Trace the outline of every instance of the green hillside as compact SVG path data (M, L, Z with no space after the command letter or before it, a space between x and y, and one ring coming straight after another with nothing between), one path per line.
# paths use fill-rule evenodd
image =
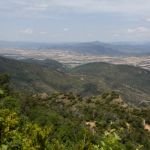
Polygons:
M55 92L73 92L80 95L84 97L88 97L94 95L98 95L106 91L115 91L119 93L122 97L124 99L130 104L138 106L149 106L150 102L150 72L146 70L136 67L125 65L115 65L104 63L92 63L83 65L70 69L58 62L53 60L39 60L31 59L23 60L17 61L19 60L8 59L0 57L0 73L9 73L12 78L11 84L14 89L32 93L40 93L45 92L48 94Z
M93 87L97 87L97 90L104 91L108 90L108 91L113 89L113 90L117 91L122 95L124 99L129 100L129 102L139 104L137 103L144 104L148 104L150 101L150 72L147 70L142 69L138 67L136 67L125 65L116 65L105 63L91 63L83 65L82 65L72 69L71 71L72 73L84 76L84 80L88 81L89 83L93 83Z
M77 85L78 85L79 77L73 77L67 73L66 74L64 66L59 63L55 61L49 60L42 61L34 60L30 59L30 60L19 61L11 59L8 59L0 57L0 72L3 73L9 73L12 78L11 82L13 87L18 90L22 90L28 92L45 92L49 93L57 91L69 91L78 88Z
M40 59L42 60L38 59L31 58L29 59L24 59L20 61L31 64L35 64L39 65L44 68L57 70L61 72L63 72L67 71L67 67L62 64L59 62L55 60L49 59Z
M129 106L122 100L118 94L114 92L104 93L102 95L86 98L82 98L81 96L71 93L55 93L45 97L41 95L31 95L16 93L9 88L9 79L8 75L0 75L0 139L0 149L5 150L29 150L27 149L36 150L110 150L146 150L150 149L150 132L146 128L146 126L150 126L150 115L149 117L150 109L147 108L143 109L136 109Z

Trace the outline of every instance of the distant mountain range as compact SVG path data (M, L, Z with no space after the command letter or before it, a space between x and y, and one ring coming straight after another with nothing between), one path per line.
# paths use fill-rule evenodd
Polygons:
M0 41L0 49L20 49L31 50L29 49L36 50L40 50L44 49L48 50L52 49L66 50L72 52L76 52L81 54L108 55L112 56L125 55L150 55L150 43L132 43L134 44L128 43L104 43L97 41L92 42L76 43L61 43L57 44L47 43L43 43L25 42L14 42Z
M56 61L52 60L37 60L33 59L19 60L9 59L0 57L0 73L8 73L12 76L11 84L14 89L34 93L40 93L45 92L49 94L53 92L73 92L79 94L83 96L88 96L100 94L106 91L111 91L115 90L129 103L137 106L141 106L150 105L150 71L136 67L125 65L114 65L106 63L91 63L83 65L70 69L66 67L62 64Z

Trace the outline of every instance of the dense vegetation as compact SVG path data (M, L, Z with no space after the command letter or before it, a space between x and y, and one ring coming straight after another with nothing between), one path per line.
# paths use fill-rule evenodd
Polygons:
M115 65L104 63L93 63L87 64L70 69L65 67L65 66L58 62L53 60L40 60L30 59L19 61L0 57L0 73L5 73L6 72L10 74L12 78L11 82L11 86L18 90L29 93L38 93L44 92L48 93L59 92L72 92L81 95L85 97L94 95L98 95L106 91L109 92L113 90L118 92L127 102L133 105L140 106L150 106L150 71L146 70L136 67L125 65Z
M129 100L127 101L131 104L141 105L146 106L144 105L149 105L150 99L150 71L146 70L140 68L127 65L115 65L104 63L89 63L91 64L86 64L72 69L72 72L81 75L85 76L85 78L89 83L93 83L97 86L97 90L103 91L108 90L112 90L112 89L120 93L124 99ZM96 83L100 82L99 83L99 84Z
M150 110L147 108L141 109L133 108L127 105L116 92L103 93L102 95L89 97L90 98L83 98L79 95L76 95L72 93L54 93L50 95L44 93L32 95L24 94L14 91L9 86L9 77L6 73L0 76L0 149L5 150L54 150L146 150L150 149L150 132L144 129L143 120L148 126L150 118L149 114Z

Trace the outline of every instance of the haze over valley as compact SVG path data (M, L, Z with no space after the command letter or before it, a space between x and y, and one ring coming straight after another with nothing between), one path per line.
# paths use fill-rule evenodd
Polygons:
M150 70L150 44L140 44L142 45L135 44L131 45L131 44L126 45L110 44L98 42L76 43L55 44L41 43L36 43L6 42L0 42L0 52L1 56L10 57L8 58L23 59L31 58L40 59L54 59L68 66L72 67L91 62L105 62L115 64L125 64L129 65L138 66L142 68Z

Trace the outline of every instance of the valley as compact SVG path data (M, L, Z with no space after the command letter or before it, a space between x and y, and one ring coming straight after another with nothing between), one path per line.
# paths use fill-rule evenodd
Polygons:
M21 59L33 58L41 60L44 59L54 59L68 66L73 67L83 64L84 64L92 62L105 62L115 64L122 64L136 66L149 70L150 70L150 55L142 56L115 56L103 55L87 54L83 54L78 52L60 49L44 49L40 50L18 49L0 49L0 55L3 56L10 58Z
M105 43L97 41L90 42L68 43L45 43L23 42L12 42L0 41L0 55L3 56L10 58L19 59L23 59L32 58L40 60L47 59L54 59L70 67L75 67L84 64L92 62L103 62L115 64L120 64L136 66L149 70L150 70L150 43L123 43Z
M134 0L130 1L122 0L0 0L0 16L1 20L0 27L0 150L150 150L150 0Z

